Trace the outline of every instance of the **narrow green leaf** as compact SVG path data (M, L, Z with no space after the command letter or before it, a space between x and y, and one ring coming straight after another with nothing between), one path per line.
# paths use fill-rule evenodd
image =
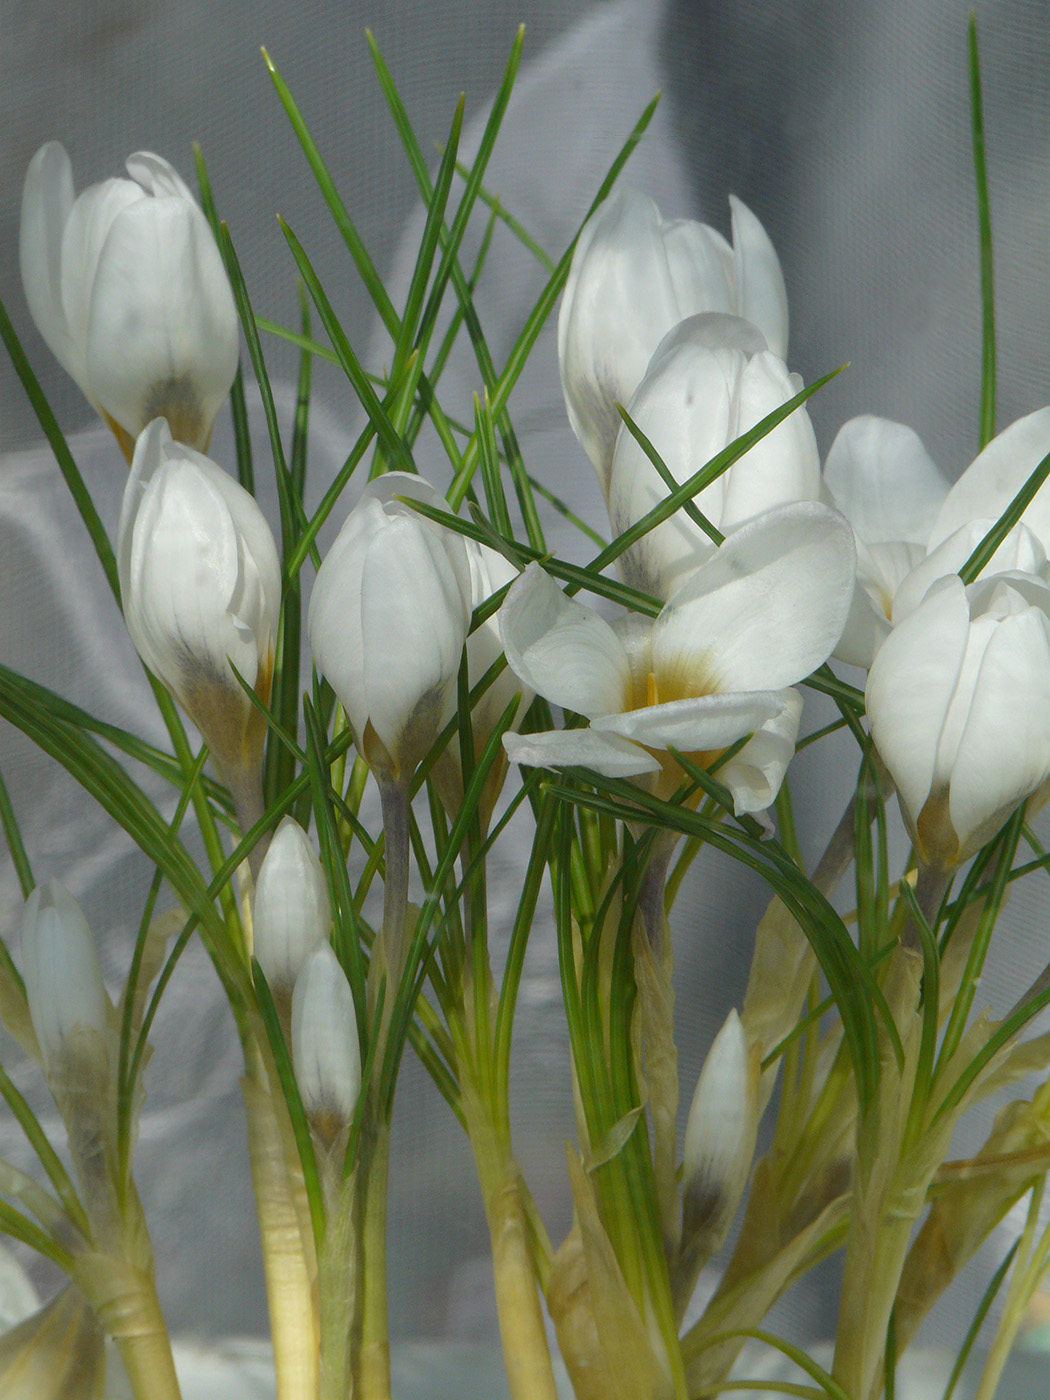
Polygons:
M814 1380L820 1388L815 1394L827 1396L831 1400L851 1400L835 1379L797 1346L763 1329L746 1327L731 1329L707 1339L707 1346L714 1346L724 1341L739 1337L747 1337L761 1342L780 1352ZM798 1394L799 1390L790 1390L783 1393Z
M1050 454L1046 454L995 524L984 537L958 572L964 583L969 584L974 582L989 563L1002 542L1020 520L1028 506L1050 475Z
M0 824L3 828L15 873L18 879L23 898L27 898L36 884L22 838L17 819L2 772L0 772Z
M87 1240L91 1235L88 1219L70 1176L29 1105L1 1065L0 1067L0 1092L26 1137L53 1186L70 1219Z
M840 367L819 378L735 440L679 486L676 482L674 490L591 561L588 568L597 573L606 567L657 525L668 519L696 495L720 476L735 462L844 368ZM641 444L645 450L645 440Z
M1021 1241L1020 1237L1015 1239L1002 1262L996 1270L983 1294L957 1354L948 1379L942 1400L951 1400L979 1334L982 1325L1008 1273Z
M280 100L303 150L325 202L357 268L359 275L391 337L397 338L400 322L383 282L337 190L333 180L288 87L267 51L264 47L261 52Z
M0 300L0 335L55 458L90 538L112 593L119 603L120 590L115 558L107 534L59 426L20 343L3 304Z
M305 522L302 514L301 503L296 500L289 487L289 474L281 437L279 421L255 319L246 284L227 226L219 225L219 246L231 285L255 376L260 392L269 436L281 521L282 534L286 554L291 540L297 537Z
M340 365L350 381L391 464L396 469L414 472L415 468L410 455L372 387L312 266L296 235L282 219L280 225L304 282L308 289L338 357Z
M555 262L535 240L528 231L504 206L497 195L493 194L482 184L479 190L479 199L492 211L493 215L509 229L515 237L548 273L554 272ZM471 171L464 163L457 163L457 172L465 179Z
M252 973L259 1010L270 1045L275 1067L284 1097L303 1172L303 1184L307 1197L315 1248L321 1254L325 1233L324 1203L313 1142L294 1071L291 1057L265 975L257 959L252 958Z
M306 733L306 760L321 856L328 888L331 894L335 938L333 945L350 985L358 1018L359 1044L368 1044L366 977L367 973L363 957L361 934L346 862L346 853L340 840L331 784L329 761L325 752L324 737L313 703L304 696L303 705Z
M48 1234L34 1222L4 1200L0 1200L0 1230L28 1246L57 1265L65 1274L70 1274L74 1263L73 1257Z
M623 405L618 404L617 408L622 421L630 434L638 444L670 492L677 492L680 484L666 465L662 457L652 442L637 425ZM724 542L725 537L699 509L691 498L683 501L680 509L693 524L718 547Z
M640 809L650 823L691 836L701 835L710 844L758 872L789 907L810 942L839 1009L854 1071L862 1112L872 1102L879 1072L879 1059L875 1012L880 1014L894 1054L899 1060L904 1054L882 992L853 943L839 915L773 841L760 840L746 831L706 820L699 814L666 804L626 782L579 770L599 792L593 795L562 786L552 786L551 792L576 804L603 810L622 820L639 821ZM692 765L689 772L706 788L712 788L713 780Z
M994 298L994 272L990 204L985 149L982 90L975 14L971 11L968 34L968 50L970 85L972 142L979 232L981 309L982 313L981 386L979 429L979 442L982 449L995 435L996 399L996 340Z
M255 493L251 438L245 399L243 369L239 362L230 394L230 403L238 481L251 495ZM202 149L196 141L193 147L202 210L218 243L220 223Z

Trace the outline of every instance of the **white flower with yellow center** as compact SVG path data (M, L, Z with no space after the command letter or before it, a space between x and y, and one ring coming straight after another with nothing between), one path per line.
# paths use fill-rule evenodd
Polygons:
M509 666L524 683L551 702L587 718L590 726L503 739L513 761L539 766L582 766L610 776L642 778L661 796L669 796L681 781L681 772L667 750L674 748L707 767L740 739L751 736L743 748L719 768L718 777L732 791L736 813L761 811L775 798L794 747L802 701L792 687L826 660L837 642L849 609L855 566L853 535L843 516L819 503L803 503L771 510L730 535L673 596L653 622L632 614L610 623L591 609L567 597L537 565L530 566L510 591L501 613L501 631Z

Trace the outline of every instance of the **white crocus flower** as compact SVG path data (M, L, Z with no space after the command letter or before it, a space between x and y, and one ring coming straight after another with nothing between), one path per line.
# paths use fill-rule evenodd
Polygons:
M968 587L954 574L935 582L922 601L886 638L869 672L866 701L873 739L896 785L906 823L923 862L947 869L970 856L993 835L1023 799L1041 800L1050 776L1050 586L1040 579L1015 572L983 578Z
M628 408L633 422L652 443L675 480L683 483L736 439L800 392L802 383L766 345L757 328L740 318L711 313L692 316L675 327L660 343ZM820 498L820 455L806 409L798 408L693 499L700 512L723 534L777 505ZM710 536L680 511L654 528L621 556L620 569L628 584L666 599L713 546ZM667 497L669 489L633 435L624 426L615 444L608 490L608 506L614 534L621 534Z
M201 450L206 449L215 415L229 393L238 363L238 320L229 283L211 230L186 185L166 161L148 152L133 154L126 163L131 179L108 179L75 197L69 156L58 142L41 147L30 164L23 192L20 247L22 277L30 312L49 348L114 431L129 461L138 435L158 415L166 418L175 438Z
M740 528L690 576L653 622L632 614L611 623L568 597L534 564L510 590L502 611L501 630L509 665L526 684L551 702L589 718L589 727L503 739L512 760L539 766L581 765L608 775L640 778L662 796L671 795L682 775L667 750L674 747L707 767L740 738L753 735L738 755L718 769L718 778L732 790L737 813L761 810L775 798L794 747L801 701L791 687L826 660L839 637L849 605L855 565L852 531L841 515L816 502L776 508Z
M318 571L309 608L308 629L314 659L343 704L360 752L383 781L405 781L426 754L455 707L456 678L472 612L470 568L462 539L396 499L397 495L432 499L432 488L409 474L391 473L369 483Z
M775 355L786 355L788 323L786 290L775 250L760 223L741 201L731 197L733 246L712 228L693 221L663 219L651 198L625 187L605 201L584 227L577 242L559 314L558 337L561 378L570 422L606 489L613 448L620 425L616 404L628 404L660 340L680 321L699 312L714 311L742 316L756 324Z
M253 902L253 938L254 952L271 988L291 988L306 957L327 938L332 916L327 884L320 861L306 833L294 818L286 815L279 824L260 867Z
M330 945L326 941L309 954L298 973L292 998L291 1017L292 1055L296 1078L306 1115L323 1138L332 1139L350 1124L361 1088L361 1058L354 1002L349 983Z
M21 929L24 980L30 1016L47 1073L61 1067L64 1057L96 1059L105 1055L108 1002L93 935L78 902L58 881L49 880L34 889L26 900Z
M1043 409L1015 422L991 441L951 489L914 433L902 425L870 416L853 419L840 430L828 456L824 477L829 494L854 526L858 548L858 574L853 607L835 656L844 661L868 667L891 630L919 604L932 583L961 569L1050 449L1050 409ZM986 575L1014 571L1046 576L1050 529L1050 493L1043 487L983 570Z
M845 423L835 438L825 464L824 483L834 503L849 519L857 539L858 567L852 608L835 654L842 662L869 667L880 645L892 629L895 600L902 582L926 556L926 542L937 514L948 493L949 484L930 457L917 434L905 425L865 414Z
M265 704L269 695L281 594L281 569L272 533L254 498L207 457L173 440L165 420L157 419L139 437L124 497L118 531L117 560L125 619L134 644L146 665L162 680L194 721L230 784L258 767L265 726L234 674L230 663Z

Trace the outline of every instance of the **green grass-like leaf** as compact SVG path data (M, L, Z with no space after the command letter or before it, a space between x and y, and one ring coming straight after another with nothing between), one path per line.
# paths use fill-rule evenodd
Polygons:
M303 1173L303 1184L306 1194L316 1252L321 1255L325 1232L324 1201L312 1138L287 1045L270 989L258 960L252 958L252 973L259 1010L270 1046L276 1071L286 1103Z
M973 583L989 563L1002 542L1020 520L1024 512L1050 475L1050 454L1046 454L1012 500L1006 509L959 570L959 575L966 584Z
M652 824L690 836L702 836L708 843L758 872L787 905L809 939L839 1010L857 1083L858 1099L863 1112L873 1100L879 1072L879 1059L876 1008L898 1060L904 1053L878 984L852 942L840 916L773 841L764 841L748 831L708 820L697 813L673 807L623 781L579 770L597 792L593 794L554 784L551 791L571 802L605 811L621 820L637 821L643 817ZM690 766L689 773L709 789L715 781Z
M995 435L996 399L996 339L994 297L994 271L990 204L985 149L982 90L975 14L971 13L968 31L968 55L971 105L971 128L979 235L981 319L982 323L981 354L981 385L979 431L979 442L982 449Z

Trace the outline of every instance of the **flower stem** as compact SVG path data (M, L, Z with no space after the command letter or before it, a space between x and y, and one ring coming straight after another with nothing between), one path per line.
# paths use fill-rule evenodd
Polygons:
M277 1400L316 1400L318 1389L318 1331L312 1296L312 1280L304 1243L306 1237L295 1193L295 1151L288 1152L289 1129L284 1133L279 1116L284 1110L283 1101L277 1104L258 1046L246 1037L244 1049L247 1071L241 1085L245 1102L250 1159L262 1249L274 1351Z
M384 834L385 868L383 922L370 965L368 983L368 999L370 1014L374 1016L381 982L386 979L380 1044L375 1057L377 1065L381 1064L387 1031L397 995L407 953L405 937L409 871L409 812L410 796L407 783L379 780Z
M676 1254L680 1233L679 1195L676 1166L677 1152L677 1117L679 1088L674 1028L673 951L665 911L665 893L667 872L675 840L658 837L640 883L633 940L634 968L638 999L635 1011L645 1044L645 1077L653 1134L653 1177L665 1253L669 1261Z
M366 1124L361 1137L362 1159L359 1166L363 1179L364 1205L361 1235L360 1344L358 1348L358 1375L354 1395L361 1400L391 1400L389 1335L386 1280L386 1223L390 1136L389 1125L381 1115L376 1115L370 1126ZM365 1112L375 1112L371 1104Z
M529 1238L520 1172L509 1151L507 1141L488 1114L475 1085L464 1088L463 1103L490 1232L497 1310L503 1354L511 1400L556 1400L557 1393L540 1303L535 1267Z
M137 1261L100 1252L90 1252L79 1257L71 1276L92 1307L102 1328L113 1338L119 1350L135 1400L181 1400L168 1334L156 1293L151 1266L141 1267Z

